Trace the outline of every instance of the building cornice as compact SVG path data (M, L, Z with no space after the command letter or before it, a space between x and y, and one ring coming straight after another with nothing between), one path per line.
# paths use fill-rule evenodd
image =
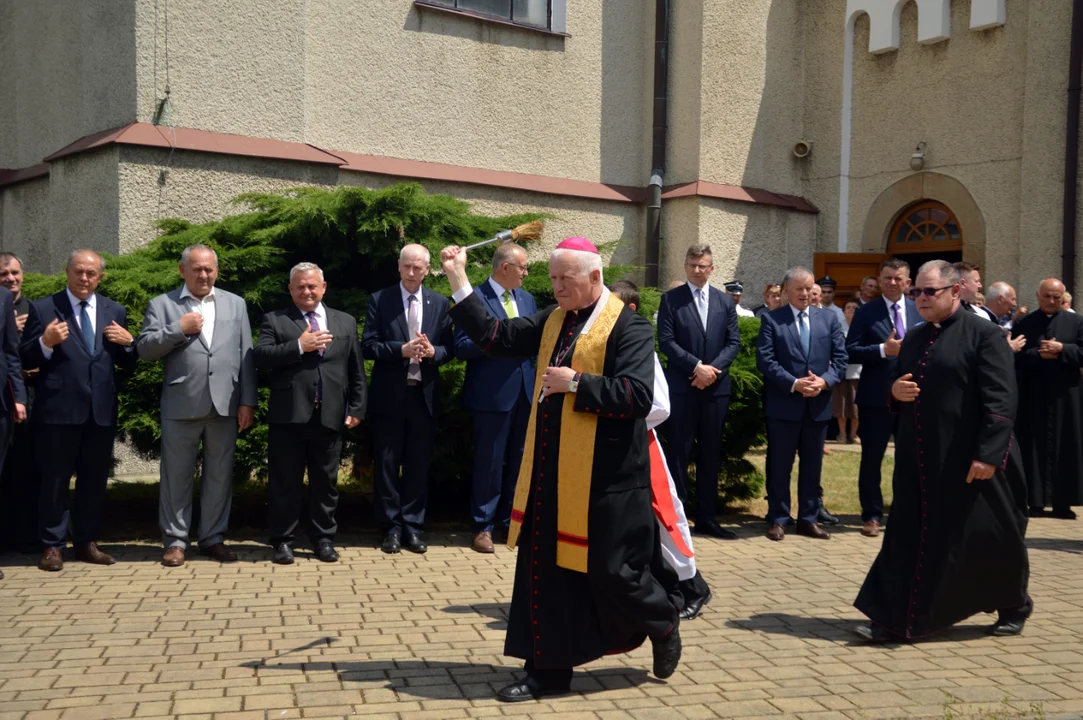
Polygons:
M58 160L112 145L124 145L336 166L341 170L412 179L464 184L585 199L636 204L646 202L647 188L512 172L357 153L327 150L305 143L213 132L189 128L158 126L148 123L132 123L127 125L84 136L46 157L42 164L27 168L0 171L0 187L49 175L49 164ZM805 199L760 189L697 181L665 188L663 199L696 196L778 207L801 212L817 213L817 209Z

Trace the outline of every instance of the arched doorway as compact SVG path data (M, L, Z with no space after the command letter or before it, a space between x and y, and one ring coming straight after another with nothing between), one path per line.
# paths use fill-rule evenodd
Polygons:
M952 262L962 260L964 241L963 229L956 215L947 205L935 200L922 200L904 209L896 219L888 236L887 253L907 260L913 269L930 260L940 259Z

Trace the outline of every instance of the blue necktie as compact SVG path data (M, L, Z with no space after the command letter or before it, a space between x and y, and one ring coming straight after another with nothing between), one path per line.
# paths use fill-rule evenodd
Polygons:
M806 359L809 354L810 343L809 330L805 322L807 315L805 311L800 312L798 317L799 321L799 336Z
M81 308L80 315L80 323L82 336L85 344L89 351L95 352L95 333L88 312L88 302L84 300L79 303Z

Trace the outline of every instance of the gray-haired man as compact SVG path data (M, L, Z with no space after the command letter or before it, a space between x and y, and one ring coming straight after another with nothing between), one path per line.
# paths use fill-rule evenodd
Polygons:
M237 434L251 426L257 399L251 328L244 299L213 286L218 276L217 253L203 245L192 245L183 251L179 269L185 285L153 299L147 308L137 346L140 358L150 361L164 359L164 376L161 397L161 457L159 519L166 549L162 562L167 567L183 566L191 521L195 466L199 448L203 443L199 544L201 552L223 563L238 559L224 543L232 496L232 475Z
M259 337L253 352L256 366L267 373L271 392L269 410L269 531L274 563L289 564L294 562L292 547L299 518L306 469L308 474L309 536L318 558L326 563L339 560L332 543L336 532L337 476L340 467L343 429L353 429L364 418L367 386L355 317L327 307L322 301L327 287L321 268L311 263L300 263L291 269L288 289L293 301L287 308L267 313L262 320Z

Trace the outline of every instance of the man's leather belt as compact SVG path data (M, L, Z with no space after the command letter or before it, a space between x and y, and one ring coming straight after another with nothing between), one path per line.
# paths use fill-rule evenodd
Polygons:
M416 386L421 384L421 380L411 379L408 378L406 382L408 387L409 386Z

